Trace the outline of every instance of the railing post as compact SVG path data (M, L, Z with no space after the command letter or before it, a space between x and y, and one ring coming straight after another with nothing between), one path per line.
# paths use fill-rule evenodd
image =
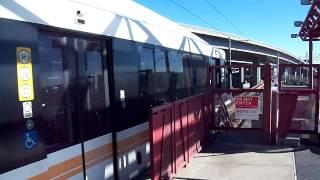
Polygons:
M270 64L265 64L264 73L264 83L263 102L263 129L268 139L268 143L270 144L272 143L272 139L271 134L272 132L271 127L272 129L271 122L271 109L272 105L271 100L271 68Z
M282 80L283 68L281 64L279 64L278 69L278 90L280 93L282 86Z
M317 95L318 98L316 100L317 102L315 103L319 105L316 108L317 108L316 111L317 109L317 114L316 118L318 118L317 121L318 122L316 126L315 125L316 129L316 132L320 132L318 130L319 127L318 127L320 116L319 112L320 110L320 104L319 104L320 102L320 65L318 65L317 68L317 91L318 89L317 93L318 97ZM318 133L318 141L320 145L320 133Z
M278 90L272 90L272 101L271 118L271 144L276 144L278 139L277 137L277 133L279 117L279 94Z
M312 66L313 62L313 44L312 40L309 40L309 88L313 88L313 70Z
M151 180L155 180L154 162L155 162L154 157L154 150L153 143L154 145L153 136L153 113L152 109L150 109L148 115L149 113L148 117L149 129L149 133L150 149L150 165L151 169L150 167L151 175Z
M319 108L320 108L319 104L320 98L319 99L320 95L320 65L318 65L316 66L317 74L317 84L316 91L317 89L316 93L317 91L316 96L316 104L315 119L316 117L315 122L315 131L318 132L319 116ZM312 70L313 72L313 69ZM320 138L320 135L319 136Z

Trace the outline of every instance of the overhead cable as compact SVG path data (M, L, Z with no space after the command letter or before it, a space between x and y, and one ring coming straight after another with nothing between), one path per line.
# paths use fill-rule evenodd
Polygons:
M195 17L210 27L218 30L216 27L209 22L204 19L198 15L192 12L185 7L179 3L173 0L170 0L171 2L183 9L187 12Z
M230 19L226 17L223 12L218 9L211 1L207 0L204 0L216 11L230 24L241 34L244 36L246 35L233 23L231 22L233 21L229 20Z

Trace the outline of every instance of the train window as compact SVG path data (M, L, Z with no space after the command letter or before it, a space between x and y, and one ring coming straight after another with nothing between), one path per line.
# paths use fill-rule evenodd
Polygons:
M153 58L154 60L153 53L153 49L151 48L143 47L140 55L140 70L144 71L144 70L153 72L154 70L154 63Z
M103 69L101 61L102 59L102 55L101 44L95 42L96 46L97 47L88 49L87 48L85 60L86 66L86 75L88 82L88 91L90 92L88 96L88 101L90 101L86 107L88 111L99 109L103 108L105 103L104 99L103 99L98 95L103 94L104 90L104 84ZM106 105L109 106L109 104ZM89 105L92 104L91 106Z
M180 99L186 97L186 83L183 65L182 54L177 52L178 51L169 51L168 54L169 65L170 71L170 87L172 95L172 98L175 100Z
M117 39L113 39L113 55L114 63L113 61L114 71L115 94L115 100L120 103L120 91L124 91L125 95L125 100L133 100L139 96L138 91L138 79L139 57L138 48L135 43L123 40Z
M108 126L105 116L107 112L105 106L109 107L109 100L105 99L104 89L109 87L105 87L104 82L103 70L102 61L103 58L102 53L102 44L99 42L86 40L87 47L85 53L85 58L86 72L85 74L87 79L86 86L87 88L85 94L86 99L84 104L86 116L87 116L84 121L85 128L84 129L86 138L94 137L105 132Z
M155 67L155 71L153 77L154 88L154 92L156 104L162 104L167 102L170 100L169 93L169 86L168 77L167 66L166 55L165 51L157 49L155 52L155 57L154 61Z
M166 56L165 51L157 49L156 48L155 55L155 63L154 61L155 67L155 72L167 72L166 60Z
M103 61L102 51L103 47L100 41L86 39L67 36L54 35L47 33L39 33L39 53L40 75L40 93L41 109L40 111L41 117L46 126L47 137L46 138L48 152L52 152L60 149L98 136L109 131L108 122L106 118L108 111L106 104L108 101L105 97L105 87L104 82L102 59Z
M151 97L153 94L153 80L152 76L154 71L154 58L153 49L149 48L143 47L140 56L140 67L139 84L140 90L139 90L141 98L147 97L147 99L149 99L147 103L153 104L152 103L152 97Z
M63 38L57 38L40 35L39 46L39 55L40 59L45 58L42 56L46 56L48 62L40 61L40 64L43 69L46 69L46 71L42 72L42 76L40 77L42 86L52 87L62 85L64 84L63 64L62 57L62 48L60 48L56 45L53 44L58 40L58 39L63 40Z
M192 87L196 86L194 84L194 80L193 76L194 74L193 70L194 70L192 66L192 62L190 61L192 61L190 53L186 52L183 55L183 62L184 72L186 79L187 95L188 96L189 96L193 95L192 91Z
M66 64L64 64L63 60L63 56L66 55L65 49L66 49L62 42L66 41L66 37L53 36L45 34L39 34L39 52L40 74L40 92L42 108L41 115L45 121L46 127L46 138L48 149L69 144L74 141L73 137L70 132L73 132L73 127L69 122L71 121L70 116L67 109L72 108L67 106L67 102L71 99L66 94L66 89L73 85L68 83L72 79L70 75L65 74L64 68L66 68ZM68 57L75 57L75 54L68 54Z
M183 73L183 68L182 55L179 53L175 51L169 51L168 54L169 62L170 72Z
M193 70L193 86L192 90L193 94L197 94L202 93L206 91L207 75L208 71L208 67L206 59L201 55L197 55L193 54L192 57L192 61L191 65Z
M148 109L152 100L152 96L147 96L148 84L148 78L151 78L151 74L149 73L153 71L153 53L152 48L150 53L145 53L145 55L142 54L143 49L141 45L137 43L130 41L115 38L113 41L113 56L114 78L114 89L115 93L114 97L115 101L113 113L114 119L118 119L121 121L113 121L115 127L117 131L123 130L141 123L147 121L148 115ZM122 98L120 98L120 90L122 93Z

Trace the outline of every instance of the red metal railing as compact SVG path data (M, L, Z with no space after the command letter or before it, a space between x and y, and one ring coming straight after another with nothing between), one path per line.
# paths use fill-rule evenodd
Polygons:
M285 137L288 132L305 133L318 133L319 111L320 73L320 65L299 65L283 64L279 65L278 86L278 92L274 91L271 97L271 86L272 70L270 65L234 65L214 66L208 72L210 78L208 80L208 93L190 97L166 104L159 107L152 108L149 123L150 130L151 162L152 179L154 180L171 178L181 168L187 165L192 157L201 150L206 143L210 130L257 130L262 132L267 136L267 141L271 144L275 143L277 132L280 137ZM252 127L246 128L233 127L232 116L229 112L231 108L226 107L225 102L231 99L231 105L233 97L239 96L252 96L252 93L263 93L263 109L260 118L260 127L256 128ZM231 89L216 87L216 71L222 68L226 69L235 68L263 68L263 83L248 89L235 88ZM296 112L310 102L314 99L314 110L312 115L314 123L312 129L292 129L294 116L302 112ZM216 121L217 110L218 105L222 107L221 112L225 114L224 118L226 118L224 123L230 125L223 127L217 126ZM222 94L231 94L231 98L222 99ZM293 67L293 71L287 70ZM217 95L220 103L217 103ZM272 111L272 120L271 117L271 109ZM301 105L300 101L304 101ZM297 73L302 77L297 76Z
M171 177L175 173L174 158L173 146L174 146L174 138L172 134L174 128L173 115L173 106L172 102L167 104L159 107L152 108L151 116L151 120L149 121L149 125L150 131L149 129L150 136L151 155L150 157L152 179L160 179L160 177Z
M279 112L279 118L278 133L280 137L285 137L288 132L294 133L313 134L318 134L319 112L320 73L319 75L320 65L298 64L280 64L279 67ZM309 117L307 117L307 113Z
M163 179L171 178L178 170L187 165L189 161L196 153L200 151L205 142L210 130L209 127L211 112L211 108L210 93L206 93L186 98L158 107L152 108L151 116L149 122L151 145L151 161L152 179Z
M233 65L213 66L213 73L212 71L213 77L213 85L217 84L215 81L216 78L214 77L215 71L218 71L223 68L227 70L231 68L259 68L263 69L263 89L260 85L247 89L235 88L229 89L212 86L211 91L214 97L219 97L217 98L213 98L213 104L215 104L215 111L217 115L217 111L216 109L221 107L223 112L227 112L226 117L231 119L224 121L233 121L235 118L231 112L234 107L232 107L234 103L233 100L237 96L250 96L250 93L263 94L263 110L261 118L261 127L241 127L241 123L247 120L238 121L236 127L232 126L233 125L227 126L222 126L219 124L216 116L213 116L214 125L213 129L218 130L245 130L243 131L252 130L262 130L265 132L268 142L271 143L272 136L275 136L272 130L271 121L271 66L267 64L265 65ZM221 100L221 96L224 94L230 94L229 102L231 101L229 105L232 108L223 107L226 101L225 99ZM235 124L230 122L229 124Z

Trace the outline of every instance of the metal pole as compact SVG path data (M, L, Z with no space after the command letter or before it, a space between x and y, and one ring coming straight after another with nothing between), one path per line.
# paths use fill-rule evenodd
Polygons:
M275 81L278 87L279 87L279 83L282 83L280 82L282 81L279 82L279 78L280 76L279 72L280 66L280 61L279 52L277 52L277 69L276 74ZM278 82L276 82L277 80Z
M277 52L277 67L279 67L280 61L279 52Z
M309 41L309 66L310 64L309 69L309 88L312 88L313 86L313 71L312 67L313 61L313 43L311 38Z
M229 35L229 56L228 60L229 58L228 65L232 66L231 65L231 61L232 57L231 50L231 38ZM229 85L231 89L232 87L232 70L230 66L229 73Z
M312 65L313 63L313 59L312 54L313 56L313 44L312 40L309 40L309 64Z
M231 50L231 38L229 35L229 59L228 57L229 62L228 62L230 66L231 64L231 57L232 59L231 55L232 57Z
M263 127L264 131L266 134L267 135L269 144L272 144L272 138L271 113L272 104L271 101L271 67L269 64L265 64L264 67L264 82L263 101Z

